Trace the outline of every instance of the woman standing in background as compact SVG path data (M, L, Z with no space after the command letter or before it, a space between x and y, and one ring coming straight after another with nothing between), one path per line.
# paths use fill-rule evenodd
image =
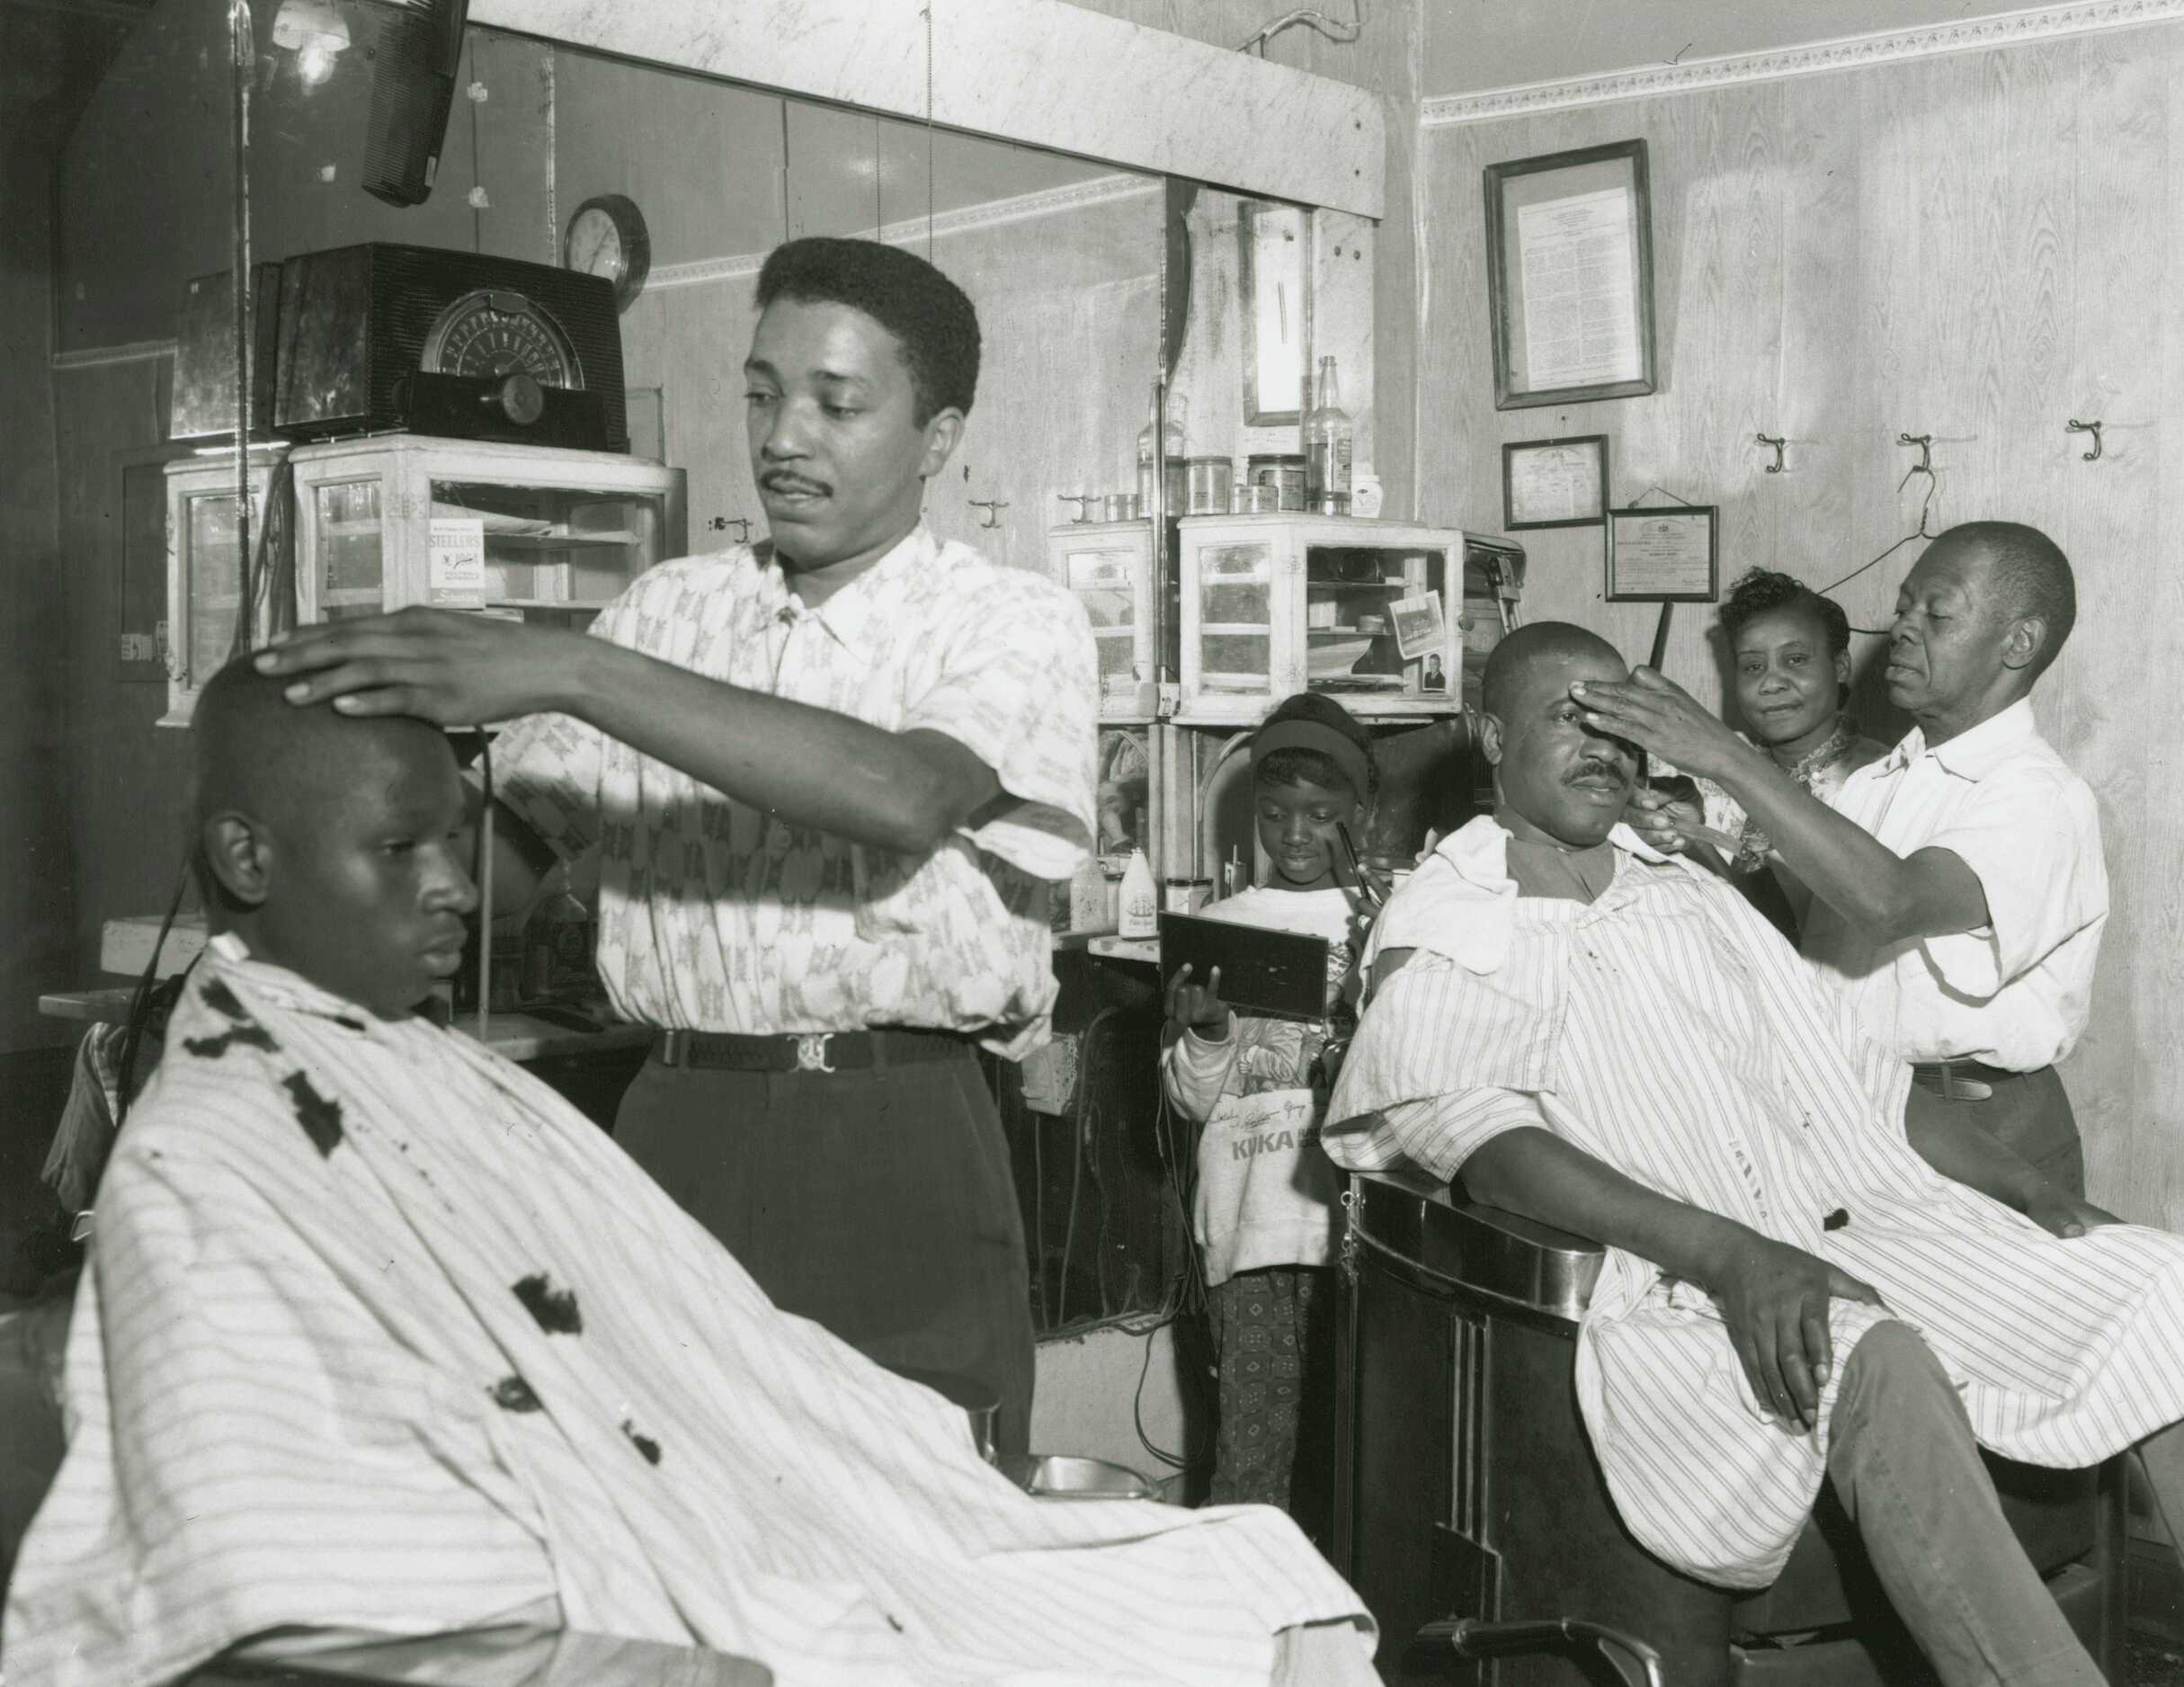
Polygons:
M1850 628L1843 608L1787 574L1754 568L1738 579L1718 611L1733 661L1732 689L1749 738L1801 787L1825 802L1851 772L1885 754L1888 746L1860 734L1845 709L1850 684ZM1720 863L1749 897L1795 942L1803 902L1769 868L1771 842L1727 793L1710 781L1698 780L1706 827L1738 842L1733 857L1723 851Z

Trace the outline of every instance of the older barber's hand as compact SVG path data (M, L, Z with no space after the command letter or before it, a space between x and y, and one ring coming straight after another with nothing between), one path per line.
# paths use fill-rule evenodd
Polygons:
M1646 844L1665 855L1684 852L1689 849L1689 829L1699 827L1704 818L1701 806L1641 787L1634 791L1625 819Z
M391 614L304 627L254 658L260 672L295 679L288 692L290 701L304 705L333 698L341 712L360 716L413 715L446 726L480 726L561 706L559 688L590 642L582 634L469 613L412 606Z
M1833 1368L1828 1304L1835 1297L1882 1305L1878 1291L1821 1258L1754 1233L1745 1232L1731 1245L1706 1287L1721 1308L1734 1345L1757 1400L1777 1420L1811 1429L1817 1421L1820 1396Z
M1580 682L1571 686L1572 696L1585 709L1585 725L1636 745L1689 774L1720 779L1751 752L1733 731L1701 707L1691 696L1649 667L1639 666L1627 682Z
M2054 1236L2068 1238L2082 1236L2094 1228L2123 1222L2119 1218L2054 1185L2044 1185L2025 1205L2026 1215Z

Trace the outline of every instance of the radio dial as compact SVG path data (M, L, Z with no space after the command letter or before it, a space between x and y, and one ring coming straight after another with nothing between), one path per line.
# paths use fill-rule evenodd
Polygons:
M496 409L511 422L525 427L535 424L544 413L544 396L539 382L521 371L512 371L495 381L480 400L486 407Z

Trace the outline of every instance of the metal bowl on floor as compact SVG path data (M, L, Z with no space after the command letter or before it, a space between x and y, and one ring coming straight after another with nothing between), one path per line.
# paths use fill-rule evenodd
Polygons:
M1050 1454L1047 1455L1003 1455L995 1461L1002 1471L1034 1497L1073 1500L1160 1500L1160 1490L1145 1477L1124 1466L1094 1458Z

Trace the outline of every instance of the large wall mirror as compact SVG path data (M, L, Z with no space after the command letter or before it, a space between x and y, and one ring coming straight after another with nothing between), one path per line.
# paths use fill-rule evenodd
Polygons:
M1176 666L1172 593L1098 558L1077 577L1056 531L1116 517L1138 528L1110 552L1151 552L1139 451L1164 374L1183 455L1293 454L1314 357L1338 356L1363 459L1370 452L1371 222L1040 147L483 26L450 38L451 107L428 194L405 206L365 191L390 165L374 147L400 8L378 0L111 0L113 38L59 155L54 226L52 402L61 552L70 557L68 717L80 745L67 775L76 955L97 956L103 921L157 909L171 887L187 758L180 734L156 732L175 661L216 669L241 623L284 589L277 571L258 574L247 605L231 557L242 520L263 544L267 504L235 500L236 475L259 487L278 442L246 454L217 438L246 388L263 424L293 322L282 308L268 334L236 339L232 273L368 242L551 265L625 257L628 295L616 315L629 451L687 477L686 548L707 550L763 529L747 464L743 373L760 262L783 238L816 234L876 237L932 257L977 304L985 349L979 394L958 454L926 492L930 524L1009 565L1056 571L1108 624L1120 697ZM1137 761L1107 767L1102 841L1143 840L1147 774L1142 716L1108 738L1130 737ZM178 639L167 621L161 530L209 565L192 576L214 613ZM1367 134L1347 90L1289 89L1292 126L1323 135ZM178 523L171 497L174 466L205 474L208 492ZM1281 152L1329 177L1335 147L1299 138ZM1235 55L1217 55L1212 81L1244 74ZM336 507L320 527L363 517Z
M759 517L744 447L741 370L759 261L783 238L813 234L874 236L931 256L978 305L985 349L977 403L957 458L929 492L928 516L937 529L1020 566L1042 566L1044 531L1069 508L1057 495L1128 491L1158 358L1162 253L1160 180L1097 163L475 27L464 32L445 144L425 202L397 209L364 192L385 7L358 0L259 0L244 174L254 263L372 240L563 263L573 214L593 199L617 195L645 220L650 271L620 318L632 449L687 470L691 548ZM235 254L227 0L164 0L123 47L67 155L63 198L61 348L80 355L176 336L186 279L227 271ZM107 450L142 449L150 415L138 415Z

